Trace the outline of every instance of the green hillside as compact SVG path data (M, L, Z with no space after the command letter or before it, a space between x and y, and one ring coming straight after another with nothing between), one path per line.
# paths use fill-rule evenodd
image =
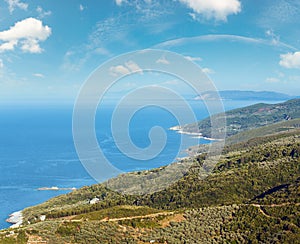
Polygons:
M292 120L284 121L264 126L248 131L247 130L234 135L226 139L226 143L227 145L245 141L247 141L253 138L264 137L268 135L275 134L290 132L291 135L295 129L299 129L300 127L300 119L290 119Z
M24 220L24 226L14 230L13 234L5 230L0 232L1 243L25 243L29 241L47 241L47 243L110 243L168 243L299 243L300 237L300 211L299 207L300 199L300 130L294 127L292 131L273 132L269 135L255 138L235 144L228 145L211 175L200 181L199 174L205 154L192 158L193 165L183 178L166 189L152 194L140 195L125 195L109 190L102 184L86 187L52 199L40 205L23 210ZM95 204L90 204L89 200L97 196L100 201ZM46 221L40 221L41 215L46 215ZM149 170L139 174L149 174Z
M221 128L226 130L227 136L231 136L239 133L240 132L268 125L275 123L297 118L300 118L300 99L294 99L283 103L273 104L267 104L263 103L257 104L242 108L236 109L229 111L224 114L219 114L212 116L216 119L225 117L227 122L226 123L226 128ZM198 132L202 133L206 137L211 137L211 127L210 118L206 118L206 119L199 121L198 124L190 124L182 126L182 130L186 132Z

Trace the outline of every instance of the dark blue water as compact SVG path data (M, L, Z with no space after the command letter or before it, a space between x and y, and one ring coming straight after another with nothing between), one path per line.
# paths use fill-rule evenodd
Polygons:
M96 183L89 175L79 161L74 147L72 133L72 107L62 107L13 106L9 107L1 106L0 111L0 223L0 229L10 226L5 221L9 214L29 206L35 205L64 192L60 191L37 191L37 188L56 186L62 188L80 187ZM128 158L121 153L114 143L110 129L111 107L102 108L97 114L96 123L96 131L99 143L107 158L117 167L125 172L157 167L171 163L173 158L177 156L185 156L184 152L180 152L180 135L167 129L178 124L175 117L166 111L155 107L145 109L136 114L132 120L129 129L132 140L138 147L147 147L150 142L147 135L151 127L158 125L164 128L167 134L167 144L159 156L151 160L141 161ZM198 119L206 117L208 113L204 105L197 102L193 107ZM226 110L254 103L248 101L240 102L225 102ZM200 139L184 136L190 138L184 148L198 143ZM199 143L209 143L201 139Z

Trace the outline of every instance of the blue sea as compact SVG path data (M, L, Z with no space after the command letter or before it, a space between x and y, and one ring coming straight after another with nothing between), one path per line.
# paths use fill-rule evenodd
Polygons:
M78 158L73 142L72 129L72 117L73 107L67 105L63 106L11 105L0 105L0 112L0 229L10 226L5 221L10 213L41 203L52 197L69 191L38 191L37 188L56 186L62 188L80 187L97 183L94 179L88 174ZM96 116L95 125L99 145L107 158L118 168L126 172L153 168L172 163L173 158L186 156L183 149L198 143L210 143L205 140L186 135L182 135L168 129L178 124L173 115L165 110L155 107L145 108L135 114L130 124L129 132L133 142L140 147L147 147L150 142L148 136L149 130L154 126L160 126L165 129L167 137L167 144L158 157L145 161L133 160L123 155L117 148L111 135L110 120L113 109L108 105L99 111ZM205 106L199 102L192 102L192 107L198 119L202 119L208 116L208 112ZM224 105L226 110L253 104L258 101L225 101ZM186 137L187 143L180 148L180 136ZM183 108L182 113L186 113ZM185 121L188 123L193 121Z

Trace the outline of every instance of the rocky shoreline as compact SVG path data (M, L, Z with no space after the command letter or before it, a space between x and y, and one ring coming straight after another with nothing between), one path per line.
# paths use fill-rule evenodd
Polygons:
M183 134L192 136L196 138L202 138L206 140L213 141L221 141L220 139L216 139L203 136L203 134L199 132L188 132L184 130L181 126L175 126L168 129L171 130L175 131L180 134Z
M12 228L16 228L21 226L23 222L23 218L22 211L19 211L15 212L11 214L10 214L8 219L6 219L6 222L11 223L9 224L13 224L9 227Z
M175 131L180 134L184 134L193 136L202 137L203 137L202 133L194 132L188 132L184 131L182 127L180 126L175 126L168 129L171 130Z

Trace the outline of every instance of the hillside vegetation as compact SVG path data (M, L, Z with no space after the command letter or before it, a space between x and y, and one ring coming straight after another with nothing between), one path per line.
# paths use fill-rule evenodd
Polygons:
M229 138L217 165L209 176L203 179L199 177L206 155L203 153L187 159L191 166L181 179L162 191L141 195L126 195L108 189L106 183L87 186L64 195L56 197L42 204L23 210L24 221L22 226L16 229L0 231L0 243L134 243L300 243L300 137L299 118L286 121L248 131ZM113 184L125 185L132 177L120 176L113 180ZM160 172L161 168L148 171L132 173L138 175L144 175L151 178L151 172ZM96 204L90 204L90 200L96 197L100 200ZM164 184L157 180L156 184ZM46 220L42 220L41 216L45 216Z
M237 134L240 132L253 129L264 126L292 119L300 118L300 99L294 99L283 103L273 104L267 104L263 103L257 104L242 108L236 109L229 111L224 114L213 115L216 121L221 118L225 117L226 121L226 128L219 128L223 130L226 129L226 133L227 137ZM200 132L203 136L211 138L211 127L210 118L205 119L200 121L196 124L190 124L182 126L182 130L186 132Z

